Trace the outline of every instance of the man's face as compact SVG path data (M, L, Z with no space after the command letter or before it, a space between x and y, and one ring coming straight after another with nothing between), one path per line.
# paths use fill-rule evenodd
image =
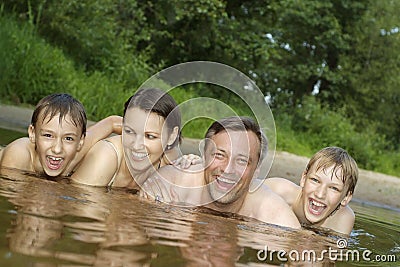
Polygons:
M205 163L206 168L204 172L205 181L208 186L208 190L211 197L216 203L227 204L234 202L247 194L248 189L257 167L259 157L260 143L256 135L250 131L223 131L213 136L212 135L210 142L207 146L205 153Z
M338 168L333 174L334 166L323 169L315 170L314 166L310 168L307 174L303 174L300 184L302 187L302 200L305 217L311 224L319 223L325 219L340 205L346 206L351 199L351 195L346 195L346 188L343 182L340 178L342 175L342 168Z
M61 124L60 124L58 115L49 120L45 117L44 121L40 115L35 127L31 125L28 130L31 142L34 142L36 147L36 152L42 167L45 174L52 177L68 175L69 174L65 172L78 151L79 151L83 144L84 138L82 134L82 130L80 127L76 127L72 122L71 117L68 115L63 119Z

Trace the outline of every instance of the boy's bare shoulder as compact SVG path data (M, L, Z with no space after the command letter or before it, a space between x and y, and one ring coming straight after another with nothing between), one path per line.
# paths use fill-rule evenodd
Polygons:
M28 137L24 137L16 140L6 146L3 150L3 154L1 158L1 163L0 163L2 167L14 168L31 171L32 167L31 165L33 153L35 153L34 146L30 141Z
M347 205L345 207L341 206L334 214L327 218L323 224L321 225L322 227L331 229L337 232L342 233L348 235L352 230L354 225L355 219L355 215L352 209Z

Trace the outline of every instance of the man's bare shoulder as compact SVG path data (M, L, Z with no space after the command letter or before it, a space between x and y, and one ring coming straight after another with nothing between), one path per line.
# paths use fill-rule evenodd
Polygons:
M301 187L289 180L284 178L274 177L272 178L267 178L264 183L269 188L284 199L291 206L296 199L301 189Z
M172 165L168 165L164 166L158 170L158 176L163 178L172 183L178 186L188 187L192 187L201 186L202 179L203 175L203 169L199 167L199 164L193 165L186 169L182 169L176 166Z
M300 224L297 218L294 213L285 200L271 190L268 186L263 185L253 193L249 193L246 199L246 209L251 213L251 217L255 218L268 223L297 229L300 228Z
M27 137L23 137L16 140L9 144L4 148L3 153L1 160L1 167L15 168L25 170L32 171L32 165L31 167L33 153L35 153L34 146Z

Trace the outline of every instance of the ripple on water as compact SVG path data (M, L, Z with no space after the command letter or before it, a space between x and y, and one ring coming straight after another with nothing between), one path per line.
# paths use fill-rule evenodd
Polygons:
M178 266L244 266L264 264L278 265L283 262L276 257L279 250L294 254L312 250L317 253L330 248L337 248L338 237L329 232L305 230L291 230L263 223L252 219L230 214L222 214L205 209L186 209L148 201L141 200L138 196L124 190L107 190L100 188L44 180L24 173L10 173L4 177L0 177L0 212L2 220L0 236L1 247L5 253L0 261L0 266L17 266L47 262L58 264L104 265L109 266L127 265ZM348 248L362 251L370 250L377 254L399 254L399 213L375 207L365 206L356 203L351 205L356 212L356 223L348 242ZM336 266L367 266L369 262L343 262L337 261ZM259 257L267 249L274 257L263 259ZM331 264L329 259L325 258L326 264ZM293 262L294 266L302 262Z

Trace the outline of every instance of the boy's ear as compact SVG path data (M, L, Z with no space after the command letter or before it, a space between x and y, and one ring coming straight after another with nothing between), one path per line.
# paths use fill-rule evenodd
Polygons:
M342 202L341 200L341 205L344 206L345 206L351 201L352 197L353 194L349 193L343 198Z
M33 125L31 125L33 124L29 125L28 129L28 133L29 139L31 143L35 143L35 130Z
M85 135L82 135L77 148L78 153L82 148L84 144L85 139Z
M303 187L304 187L306 179L306 173L307 175L306 171L303 171L302 176L300 182L300 186Z

